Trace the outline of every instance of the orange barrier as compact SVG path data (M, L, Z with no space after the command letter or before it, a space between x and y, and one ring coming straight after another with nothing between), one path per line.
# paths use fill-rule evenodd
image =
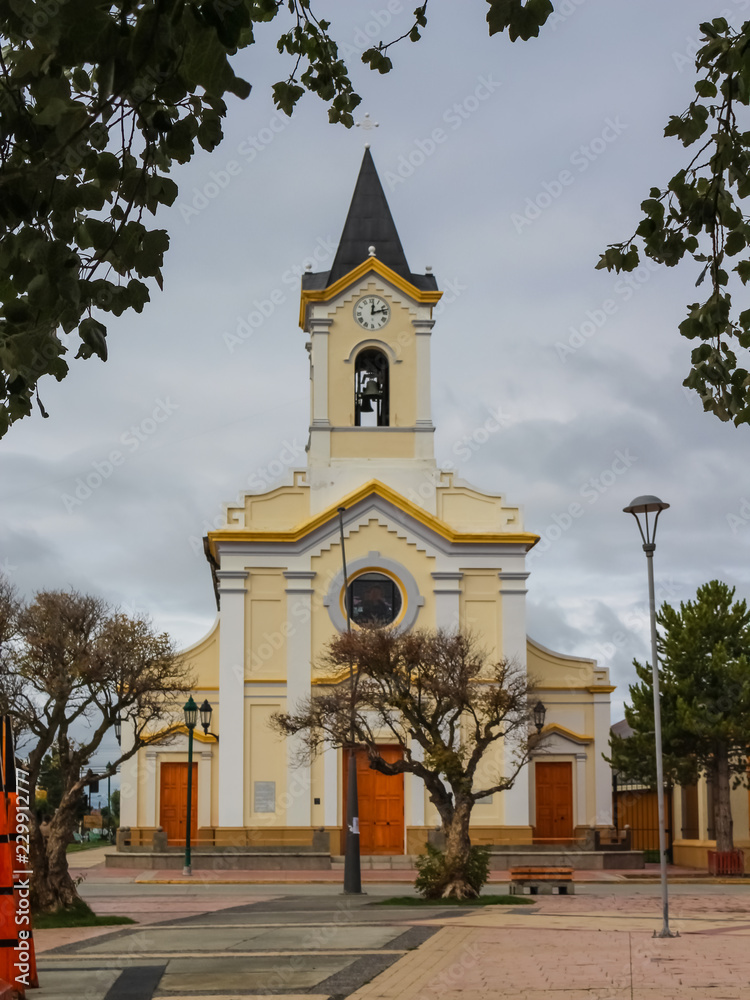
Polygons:
M29 831L28 827L29 793L22 780L19 791L10 716L0 718L0 980L7 980L23 999L26 987L39 987L31 922L30 899L30 870L28 866Z

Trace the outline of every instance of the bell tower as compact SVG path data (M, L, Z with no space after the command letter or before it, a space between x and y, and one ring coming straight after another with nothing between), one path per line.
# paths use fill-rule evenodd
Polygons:
M434 476L435 465L430 392L430 341L433 325L432 310L442 294L429 267L424 274L414 274L410 269L369 149L367 147L331 271L303 274L300 325L309 338L311 393L311 417L308 450L308 473L313 511L320 510L370 479L378 479L402 493L423 483L426 476Z

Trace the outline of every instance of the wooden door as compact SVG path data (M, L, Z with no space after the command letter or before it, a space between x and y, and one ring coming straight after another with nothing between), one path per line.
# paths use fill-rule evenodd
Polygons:
M360 839L360 855L399 855L404 853L404 775L387 776L370 768L366 752L357 752L357 772ZM343 790L344 829L346 826L349 750L344 752ZM379 751L384 760L390 763L402 759L403 752L400 747L383 746Z
M568 762L541 762L537 760L535 764L536 786L536 822L534 839L536 842L572 840L574 835L572 781L572 764Z
M188 763L162 763L160 769L160 824L166 832L169 844L185 844L186 836ZM191 843L195 844L197 837L197 763L192 763L191 819Z

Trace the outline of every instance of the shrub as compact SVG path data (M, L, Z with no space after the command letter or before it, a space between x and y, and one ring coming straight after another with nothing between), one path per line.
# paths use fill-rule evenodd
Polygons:
M425 853L416 858L415 863L418 873L415 883L416 890L426 899L441 899L449 885L458 881L466 883L470 889L465 895L478 895L489 878L489 859L490 853L487 848L475 846L471 847L465 864L454 863L449 866L444 852L427 843Z

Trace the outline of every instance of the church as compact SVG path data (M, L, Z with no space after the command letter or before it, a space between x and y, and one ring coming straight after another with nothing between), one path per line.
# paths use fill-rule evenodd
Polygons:
M608 672L593 660L554 653L527 636L525 605L529 576L525 558L540 538L525 527L521 508L501 494L482 492L435 462L430 363L434 308L443 294L430 267L422 274L411 271L370 152L367 147L331 270L302 275L299 320L310 362L310 421L306 464L266 493L245 493L225 506L224 523L205 538L206 569L213 577L219 616L208 635L185 652L197 681L194 700L208 699L214 710L209 733L195 727L191 838L196 847L307 850L325 843L334 857L344 851L345 764L343 751L329 748L309 764L300 764L294 741L283 741L268 727L272 715L308 698L322 680L317 664L330 638L346 627L346 594L354 629L374 616L395 628L469 628L492 658L510 657L535 679L548 739L544 751L524 768L512 789L478 802L473 813L472 842L494 845L552 844L575 840L592 827L608 828L612 821L611 774L602 754L608 751L611 688ZM147 846L160 826L171 844L184 843L186 831L187 730L175 739L143 749L122 766L122 827L130 827L130 844ZM388 777L372 771L359 792L362 855L419 854L439 819L421 780L412 775ZM338 509L342 508L348 578L343 573Z

